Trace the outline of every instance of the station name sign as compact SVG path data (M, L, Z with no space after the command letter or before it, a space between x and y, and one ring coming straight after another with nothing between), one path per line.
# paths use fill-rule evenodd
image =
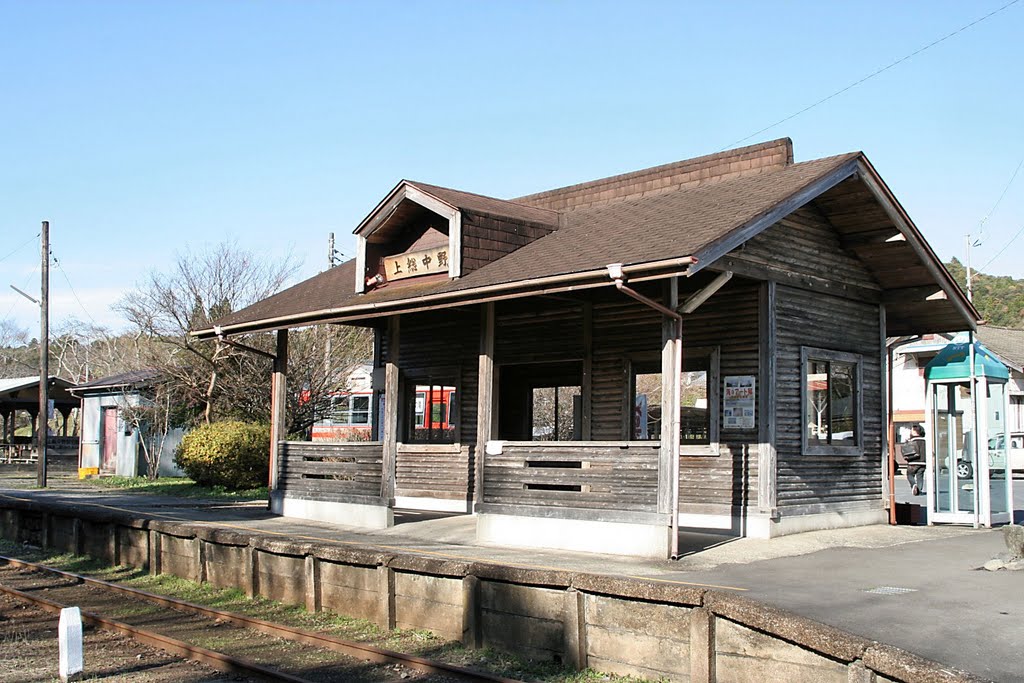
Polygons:
M449 265L449 247L445 245L439 247L396 255L384 257L385 275L388 281L439 273L447 273Z

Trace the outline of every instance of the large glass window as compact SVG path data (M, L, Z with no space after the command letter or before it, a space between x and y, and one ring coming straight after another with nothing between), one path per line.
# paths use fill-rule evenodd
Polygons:
M684 369L681 375L680 444L700 447L715 447L718 440L718 416L717 393L714 389L719 381L718 358L717 348L686 349L684 361ZM662 375L660 371L660 361L634 361L632 376L632 414L630 438L636 440L657 440L661 439L662 417Z
M406 443L454 443L456 439L457 413L457 391L453 382L437 381L415 382L409 395L406 424Z
M852 354L816 349L803 348L802 356L803 374L802 397L804 419L803 436L804 451L811 453L838 453L855 451L862 446L860 404L860 357Z
M532 441L569 441L579 438L577 420L581 391L581 386L556 386L552 387L536 387L532 389Z

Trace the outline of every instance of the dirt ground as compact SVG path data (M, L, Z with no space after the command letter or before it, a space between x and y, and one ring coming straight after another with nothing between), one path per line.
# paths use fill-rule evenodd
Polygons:
M142 645L125 636L86 627L84 633L84 650L85 680L142 683L196 683L235 680L196 663L174 657L162 651ZM58 681L58 616L0 594L0 679L6 683L32 683Z

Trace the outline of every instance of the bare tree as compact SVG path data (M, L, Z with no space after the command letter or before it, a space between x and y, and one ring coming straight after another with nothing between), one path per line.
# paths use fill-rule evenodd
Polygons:
M138 401L122 400L119 407L123 419L136 432L146 465L147 479L154 480L159 477L160 458L171 432L186 421L179 408L180 404L177 400L175 384L166 378L154 377L138 386L139 396Z

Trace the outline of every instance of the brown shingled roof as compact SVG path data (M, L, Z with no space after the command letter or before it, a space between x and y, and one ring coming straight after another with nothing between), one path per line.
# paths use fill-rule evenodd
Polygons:
M853 153L726 178L712 184L689 184L678 189L565 212L565 224L559 229L461 278L383 287L365 294L355 294L355 265L352 261L325 272L216 322L229 333L298 325L328 319L353 318L381 307L396 311L421 304L425 297L463 303L474 300L474 290L516 283L526 289L541 278L600 270L608 263L643 264L693 255L761 216L802 189L861 157ZM422 184L413 185L457 207L461 202L469 210L499 207L506 212L518 204ZM522 206L524 210L544 212L536 216L548 217L556 212ZM201 330L198 336L212 336L214 330Z
M445 202L458 209L484 215L514 219L527 222L558 226L559 213L553 210L531 206L513 201L499 199L419 182L406 180L407 183Z

